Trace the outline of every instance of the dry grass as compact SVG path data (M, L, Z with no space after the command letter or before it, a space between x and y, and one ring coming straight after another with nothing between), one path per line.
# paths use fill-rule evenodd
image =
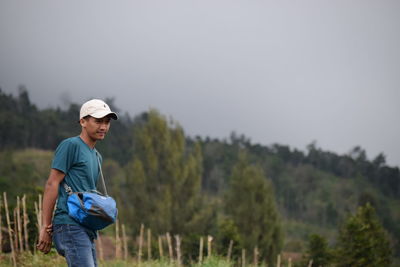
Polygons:
M58 255L53 248L50 253L46 255L39 253L34 254L25 252L18 255L17 260L17 266L20 267L38 267L36 266L45 267L67 267L67 265L64 258ZM122 260L108 260L104 261L99 261L99 267L139 267L139 265L133 260L124 261ZM211 257L210 259L205 261L201 264L196 264L192 266L196 267L228 267L233 266L223 259L215 257ZM140 264L140 267L177 267L178 265L167 260L153 260L151 261L145 261ZM0 267L12 267L13 265L9 254L0 254Z

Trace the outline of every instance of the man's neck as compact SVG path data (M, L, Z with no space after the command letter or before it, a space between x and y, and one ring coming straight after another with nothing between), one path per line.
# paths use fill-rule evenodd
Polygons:
M97 140L92 140L88 135L83 132L80 135L80 137L89 147L93 149L95 147L96 141Z

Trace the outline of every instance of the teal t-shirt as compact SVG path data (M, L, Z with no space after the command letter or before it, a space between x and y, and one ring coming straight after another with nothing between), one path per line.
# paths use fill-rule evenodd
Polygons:
M97 157L102 161L101 155L97 151L95 148L91 148L78 136L63 140L56 149L53 161L51 167L65 173L64 182L71 187L73 192L81 192L95 190L100 171L99 170L99 165ZM68 195L65 190L61 182L58 191L58 198L53 220L53 224L70 224L79 225L79 223L77 222L68 215L67 200Z

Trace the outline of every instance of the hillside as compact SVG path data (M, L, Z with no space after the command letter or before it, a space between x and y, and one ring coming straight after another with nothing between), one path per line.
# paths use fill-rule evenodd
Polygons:
M173 199L179 195L187 205L197 203L187 210L187 224L176 228L172 225L179 223L171 219L171 225L167 224L158 231L169 229L184 229L195 236L211 233L219 235L221 224L229 224L229 215L222 204L234 176L233 171L239 162L241 153L246 153L246 164L262 170L262 174L274 197L281 222L283 237L283 250L294 252L304 252L309 235L315 233L325 236L333 247L336 241L338 228L350 214L355 212L357 207L368 202L375 208L381 222L390 235L396 256L400 257L400 224L400 168L387 166L382 153L371 161L366 158L366 153L361 147L356 147L346 155L339 155L319 148L314 144L310 144L306 153L280 144L269 146L251 143L246 137L233 133L228 141L201 137L187 137L178 123L169 124L162 115L154 111L149 111L132 118L127 115L112 124L112 131L105 142L99 143L97 147L105 159L104 171L110 191L120 202L131 203L135 198L143 204L140 208L145 213L140 216L134 202L121 212L120 219L132 224L130 234L135 234L143 220L154 210L166 211L156 205L168 205L165 200L145 202L147 189L138 187L144 178L152 179L161 173L160 179L169 179L184 173L188 173L184 181L170 181L175 185L183 182L182 191L173 191L169 197L173 209L177 209L180 204ZM63 138L80 134L76 123L77 105L73 103L68 110L52 109L40 110L30 102L28 92L23 90L17 98L0 92L0 191L7 191L11 199L25 193L33 197L43 191L43 185L47 177L54 149ZM155 152L175 154L163 165L167 154L158 157L160 167L150 171L145 160L148 148L141 146L145 138L153 138ZM153 128L144 133L152 118L157 118ZM156 222L154 217L148 217L149 224ZM191 193L184 197L185 190ZM200 192L196 191L198 181ZM169 173L171 177L162 174ZM182 211L188 207L182 206ZM169 166L176 166L173 170ZM143 177L138 176L143 172Z

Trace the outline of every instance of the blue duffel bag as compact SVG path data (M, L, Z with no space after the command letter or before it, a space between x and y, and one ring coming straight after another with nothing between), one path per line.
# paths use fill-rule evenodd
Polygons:
M70 216L82 225L90 229L95 230L100 230L115 222L118 212L115 201L112 197L103 195L98 192L76 192L69 195L67 202L68 210Z
M67 204L69 217L70 216L79 223L89 229L96 230L100 230L115 222L118 214L115 200L111 197L107 195L107 192L99 158L98 157L99 170L105 194L104 195L95 190L88 192L74 192L64 181L63 184L64 188L68 195Z

